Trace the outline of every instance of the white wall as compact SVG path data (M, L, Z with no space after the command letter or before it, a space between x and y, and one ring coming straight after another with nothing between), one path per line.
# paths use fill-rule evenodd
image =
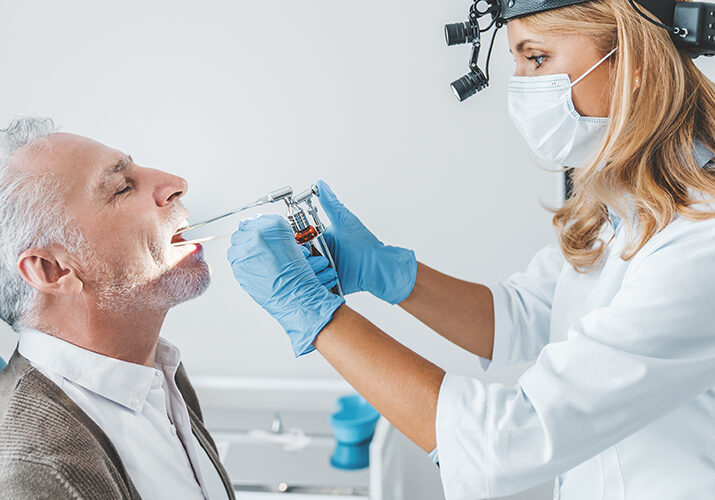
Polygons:
M506 47L505 29L499 33L492 58L490 88L460 105L447 84L467 71L468 47L445 47L443 24L464 20L469 0L359 1L160 1L0 0L0 127L16 114L51 115L65 130L87 135L130 153L139 164L171 171L186 178L192 188L184 200L195 219L231 208L286 184L300 190L322 177L383 241L413 248L422 261L465 279L490 283L524 267L532 254L553 239L549 214L539 204L557 204L557 175L536 168L506 113L506 82L514 65ZM205 253L214 271L214 284L205 295L170 312L163 334L182 348L185 364L192 374L234 377L291 377L335 379L339 377L317 354L294 360L284 333L234 282L224 257L226 242L207 243ZM445 342L402 311L358 295L348 302L405 344L447 369L492 380L513 381L523 367L483 376L474 358ZM413 499L434 499L441 495L436 472L420 453L411 449L407 459L420 474L410 474ZM16 337L3 325L0 332L0 355L9 355ZM517 498L548 498L548 487ZM712 61L706 61L708 73L714 74Z

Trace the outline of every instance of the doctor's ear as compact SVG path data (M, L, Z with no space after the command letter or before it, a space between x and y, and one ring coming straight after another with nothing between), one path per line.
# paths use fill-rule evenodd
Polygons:
M640 77L640 72L636 71L636 73L633 82L634 83L633 88L633 92L636 92L640 87L641 78Z
M31 286L40 292L45 294L71 296L80 294L83 288L83 283L77 273L76 267L64 250L42 249L33 248L22 252L18 259L18 269L23 279Z

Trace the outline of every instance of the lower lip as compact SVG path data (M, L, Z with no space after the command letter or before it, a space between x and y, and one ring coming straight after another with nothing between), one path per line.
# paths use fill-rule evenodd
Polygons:
M186 255L193 255L201 253L203 250L203 246L199 243L190 243L188 244L172 244L172 247L176 249L181 251Z

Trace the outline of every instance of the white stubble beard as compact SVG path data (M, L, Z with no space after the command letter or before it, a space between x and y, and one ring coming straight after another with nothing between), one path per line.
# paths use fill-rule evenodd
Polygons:
M94 281L99 309L112 312L146 310L165 311L181 303L201 295L210 285L210 268L202 258L191 255L184 258L194 260L190 262L182 262L170 265L165 250L159 245L155 243L150 245L150 253L159 271L148 277L147 272L133 269L128 265L119 271L108 264L102 263L93 255L86 256L98 271Z

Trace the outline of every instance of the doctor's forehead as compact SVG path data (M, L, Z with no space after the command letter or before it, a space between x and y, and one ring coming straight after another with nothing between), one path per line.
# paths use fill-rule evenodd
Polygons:
M596 48L593 39L588 35L572 33L558 33L550 31L527 28L519 18L508 22L507 29L509 52L513 55L524 52L537 51L543 51L553 55L557 54L570 57L585 56Z
M527 29L518 18L507 23L507 33L509 48L509 52L513 54L516 53L521 52L531 45L542 46L548 44L551 37L545 36L545 34L536 32L536 31Z

